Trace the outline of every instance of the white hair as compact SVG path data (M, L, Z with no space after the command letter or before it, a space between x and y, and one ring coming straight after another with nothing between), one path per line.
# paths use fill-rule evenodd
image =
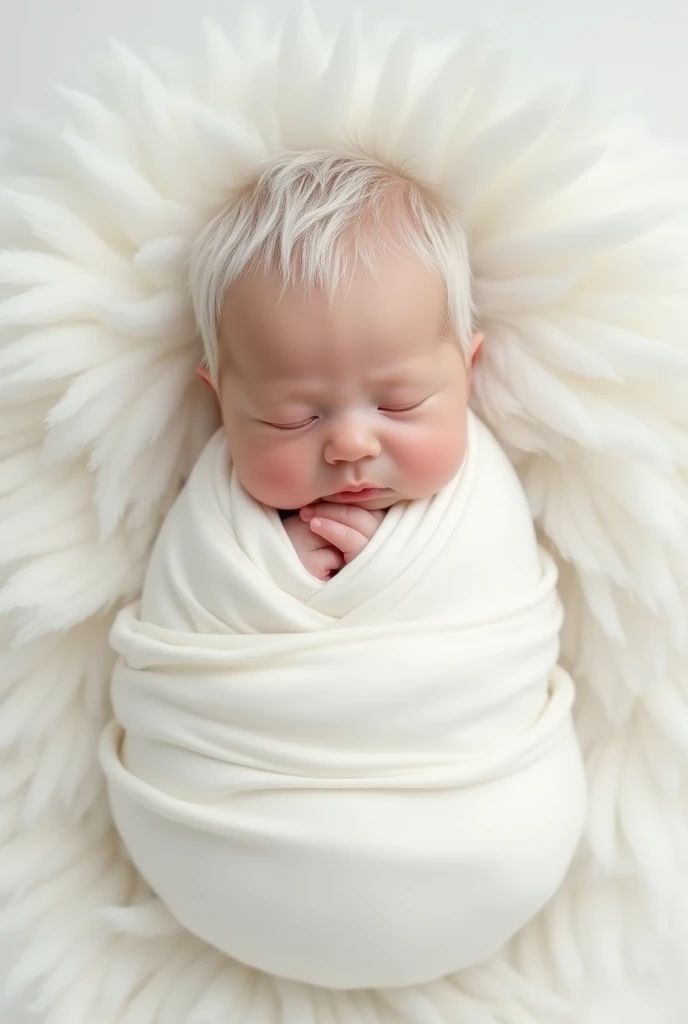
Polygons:
M231 285L250 269L279 272L286 288L289 284L323 289L329 296L349 286L355 268L361 264L374 276L376 259L385 245L395 244L438 272L446 285L448 325L466 356L470 352L473 323L471 277L467 238L456 213L447 209L421 185L370 157L315 150L301 153L288 153L272 161L251 186L243 189L216 214L196 239L191 252L189 283L197 325L203 343L205 360L212 382L218 382L220 357L218 331L224 298Z

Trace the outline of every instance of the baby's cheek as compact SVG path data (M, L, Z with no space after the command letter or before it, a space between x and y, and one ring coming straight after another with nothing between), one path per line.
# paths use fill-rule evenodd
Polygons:
M289 509L300 507L308 498L304 496L306 482L303 478L305 465L297 450L290 445L269 446L263 445L254 445L235 453L235 468L244 487L255 499L274 508Z
M419 432L404 445L402 470L409 483L409 490L416 496L427 496L441 489L459 470L465 453L465 434L458 425L454 429L441 431L433 430Z

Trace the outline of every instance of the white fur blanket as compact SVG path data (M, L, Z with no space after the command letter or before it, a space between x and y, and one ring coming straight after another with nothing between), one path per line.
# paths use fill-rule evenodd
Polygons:
M0 923L12 952L4 993L43 1024L581 1024L673 1024L681 1018L663 974L665 912L688 918L679 900L688 844L688 242L685 170L637 120L630 124L597 92L541 80L534 89L510 71L510 54L443 34L438 46L379 27L375 12L325 28L304 9L282 24L271 6L251 1L243 23L232 5L223 5L222 21L186 38L181 53L138 56L115 42L88 94L62 89L56 114L23 122L6 151L0 196ZM116 612L138 596L159 526L217 424L214 409L194 373L202 354L186 288L190 245L228 196L287 148L349 147L353 139L362 151L407 171L461 212L472 241L476 315L488 341L476 370L473 404L517 469L538 536L557 564L564 611L561 659L576 680L575 720L587 774L588 822L573 867L548 905L495 958L423 986L332 992L246 968L189 934L151 894L116 836L97 755L98 739L111 716L109 632ZM653 1002L641 998L647 975L655 982Z
M363 553L327 583L320 583L303 568L276 512L255 503L232 473L222 431L213 436L161 531L140 601L120 613L111 638L120 658L113 677L114 720L103 735L101 754L118 829L142 874L187 928L234 958L271 973L331 988L385 987L425 982L489 958L551 898L572 860L584 824L584 774L571 719L573 682L557 665L561 619L554 564L537 546L529 510L513 469L486 428L471 417L469 452L459 475L435 498L394 506Z

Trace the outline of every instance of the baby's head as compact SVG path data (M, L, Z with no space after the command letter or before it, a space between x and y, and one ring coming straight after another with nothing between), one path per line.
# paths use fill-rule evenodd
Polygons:
M191 290L209 378L218 395L234 467L245 489L259 502L280 509L296 509L325 498L382 510L401 500L428 497L440 490L458 471L465 453L471 364L482 337L473 333L469 262L466 238L457 220L418 185L369 158L321 152L290 154L274 162L209 224L194 247L191 262Z

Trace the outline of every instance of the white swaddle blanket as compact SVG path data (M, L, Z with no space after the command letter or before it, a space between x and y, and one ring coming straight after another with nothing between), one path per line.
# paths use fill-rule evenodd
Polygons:
M314 579L301 564L277 513L254 502L233 475L221 432L211 439L160 532L140 602L120 612L111 637L119 658L112 682L114 717L100 742L117 827L139 871L185 927L232 957L271 973L331 988L387 987L425 982L488 958L550 899L570 864L584 824L584 775L570 715L574 685L557 664L561 618L554 564L538 549L529 510L513 469L487 429L471 416L467 457L459 475L434 498L393 506L363 552L327 584Z

